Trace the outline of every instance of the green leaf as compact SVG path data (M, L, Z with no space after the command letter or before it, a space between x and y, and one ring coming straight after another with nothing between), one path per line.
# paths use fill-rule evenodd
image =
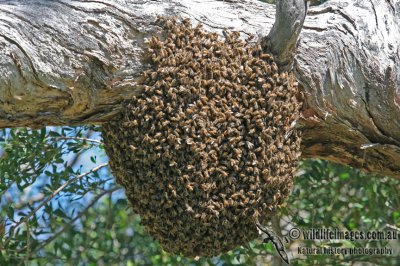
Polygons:
M10 220L14 221L14 208L10 206L7 208L7 215Z

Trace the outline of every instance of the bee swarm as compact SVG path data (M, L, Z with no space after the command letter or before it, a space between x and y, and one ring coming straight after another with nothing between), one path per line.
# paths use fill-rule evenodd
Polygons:
M300 103L296 100L297 86L292 75L280 72L271 55L264 53L259 44L239 38L239 32L227 33L223 41L215 33L208 33L199 25L193 28L187 19L180 23L166 18L162 22L166 35L164 42L154 36L148 43L153 68L143 74L144 90L142 94L130 100L118 118L103 125L103 137L111 168L119 184L123 186L134 211L141 215L142 223L152 237L159 241L165 251L188 256L214 256L257 238L258 233L255 222L266 223L273 213L283 202L292 188L293 178L300 147L300 134L293 126L299 115Z

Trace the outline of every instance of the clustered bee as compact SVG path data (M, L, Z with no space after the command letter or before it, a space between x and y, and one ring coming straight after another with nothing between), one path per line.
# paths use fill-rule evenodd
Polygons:
M126 102L125 107L118 118L103 125L103 135L106 151L110 159L110 165L118 183L122 185L134 211L141 216L143 224L151 236L158 240L166 251L187 256L214 256L232 249L258 237L258 232L255 221L265 224L288 195L292 187L294 173L300 152L300 133L293 126L299 115L300 104L296 98L297 84L291 74L280 72L272 56L264 52L258 43L241 39L238 32L225 32L224 40L213 33L206 32L201 25L193 27L187 18L180 22L170 18L159 20L165 32L164 40L154 36L148 43L153 67L143 74L142 82L145 88L142 94Z

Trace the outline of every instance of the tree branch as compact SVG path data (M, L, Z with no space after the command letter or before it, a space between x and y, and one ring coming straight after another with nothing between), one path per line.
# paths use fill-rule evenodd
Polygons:
M112 118L120 110L122 101L142 92L142 88L137 85L141 75L150 66L144 60L146 48L145 40L155 36L163 36L163 30L154 23L157 16L189 17L193 23L202 22L206 30L221 34L224 29L240 31L243 37L253 34L261 38L267 35L274 21L275 6L253 0L218 1L188 0L153 1L147 0L48 1L44 0L27 1L7 0L0 3L0 114L0 127L93 124L99 124ZM323 158L387 175L400 177L400 36L400 6L389 1L372 1L331 0L319 6L311 7L300 31L305 11L304 1L296 0L284 0L278 6L277 22L269 35L270 49L277 54L278 61L285 68L290 66L298 38L293 70L304 94L304 107L300 124L303 130L303 156ZM361 149L370 144L378 144L368 149ZM285 8L292 11L285 16ZM296 3L296 8L290 7L290 3Z
M262 44L264 48L272 53L279 66L284 70L291 70L292 68L296 50L296 47L307 12L307 5L306 0L280 0L277 2L276 11L275 22L269 34L263 39Z

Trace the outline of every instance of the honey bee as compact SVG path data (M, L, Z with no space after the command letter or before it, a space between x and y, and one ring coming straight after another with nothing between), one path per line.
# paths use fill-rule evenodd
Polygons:
M188 183L187 185L186 183L186 187L189 191L193 191L193 188L192 183Z
M254 145L254 144L249 141L246 141L246 145L248 149L253 149Z
M252 216L253 220L257 220L260 215L260 214L258 210L254 210L253 215Z
M250 199L246 197L243 199L243 204L246 205L249 203Z
M136 151L137 149L138 148L133 145L129 145L129 147L132 151Z
M277 72L278 71L278 67L274 61L271 66L271 68L273 72Z

